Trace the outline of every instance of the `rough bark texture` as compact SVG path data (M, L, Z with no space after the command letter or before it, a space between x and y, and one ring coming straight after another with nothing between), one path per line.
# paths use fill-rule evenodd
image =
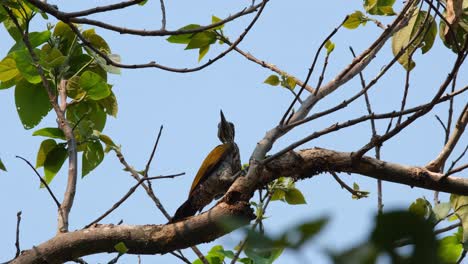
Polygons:
M128 254L162 254L194 245L211 241L228 233L255 218L249 206L248 201L256 189L281 176L292 177L298 179L306 179L318 174L330 171L339 171L359 174L382 180L394 182L410 186L459 194L468 195L468 180L451 176L441 180L444 174L431 172L423 167L413 167L382 161L366 156L357 161L353 161L349 152L339 152L318 148L313 148L294 152L290 152L265 165L255 163L260 184L252 185L251 178L239 177L222 200L209 211L174 224L158 225L139 225L135 226L121 225L97 225L90 228L68 233L60 234L50 240L22 253L13 263L60 263L87 255L105 252L115 252L114 245L123 241L129 250ZM220 225L228 217L239 217L245 220L238 225L227 228Z

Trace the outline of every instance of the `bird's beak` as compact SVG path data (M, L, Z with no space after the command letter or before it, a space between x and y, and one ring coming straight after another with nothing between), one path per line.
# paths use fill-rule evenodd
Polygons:
M222 110L220 110L221 122L222 127L227 127L228 123L226 119L225 118L224 114L223 114Z

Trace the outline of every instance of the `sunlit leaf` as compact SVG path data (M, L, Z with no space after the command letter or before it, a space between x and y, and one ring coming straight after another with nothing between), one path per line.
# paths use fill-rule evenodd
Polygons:
M210 46L208 45L199 49L199 53L198 62L200 62L207 53L209 50Z
M58 128L52 128L48 127L50 128L43 128L36 131L31 135L36 136L41 136L53 138L61 139L65 140L65 136L62 130Z
M293 188L288 190L287 190L285 194L285 199L288 204L296 205L301 204L306 204L306 202L304 197L300 190L296 189L298 188Z
M1 61L0 64L0 80L1 82L5 82L10 80L17 76L19 73L18 69L17 69L15 60L11 58L7 57Z
M83 90L87 92L86 96L93 100L98 100L103 99L110 95L110 90L108 84L97 74L93 72L89 71L85 71L80 77L80 81L79 82L80 86Z
M329 40L327 40L325 44L325 49L326 47L327 53L328 55L333 52L334 48L335 48L335 44Z
M212 18L212 24L217 23L222 21L222 19L213 15ZM223 25L225 24L221 25L217 27L213 28L213 30L216 30L221 29L225 26Z
M403 50L403 54L399 57L398 61L405 69L410 70L414 68L415 62L410 57L416 49L421 48L422 52L425 53L430 50L433 44L437 30L435 22L432 16L429 15L425 24L424 23L428 14L426 11L420 11L416 10L407 25L394 34L392 38L392 51L395 56Z
M344 27L350 29L354 29L358 27L362 24L365 25L365 24L368 20L361 11L355 11L354 13L350 14L343 24Z
M448 215L451 208L451 206L449 202L443 202L445 203L440 203L436 204L433 208L433 211L436 217L436 219L437 221L445 219Z
M167 38L166 40L171 43L182 44L188 44L194 34L195 33L191 33L187 34L173 35ZM196 24L190 24L179 29L179 31L184 30L191 30L196 29L200 27L200 25Z
M457 263L458 260L463 250L463 246L459 238L456 234L442 238L439 242L439 243L438 255L443 264L448 264Z
M55 148L56 146L57 145L55 140L51 139L45 139L41 144L38 151L36 161L36 168L39 168L43 166L49 152Z
M35 67L30 54L27 50L19 50L11 53L10 52L10 56L15 60L17 69L18 69L21 74L27 81L31 83L36 84L41 82L41 78L38 72L36 67ZM40 50L36 49L33 51L37 54L40 54Z
M118 243L114 246L115 250L121 254L123 254L127 253L129 249L127 247L124 242L120 242Z
M278 76L276 75L271 75L266 79L265 79L264 83L274 86L276 86L280 84L280 80Z
M203 31L205 32L201 32L197 33L191 37L190 41L187 45L185 49L192 49L203 48L212 44L216 42L216 35L214 32L208 31Z

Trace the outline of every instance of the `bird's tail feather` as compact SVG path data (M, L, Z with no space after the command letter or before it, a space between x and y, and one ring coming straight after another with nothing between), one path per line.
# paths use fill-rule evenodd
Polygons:
M170 222L173 223L179 221L184 218L195 215L197 211L198 211L196 207L192 204L191 199L189 199L183 203L177 210L175 214L172 218Z

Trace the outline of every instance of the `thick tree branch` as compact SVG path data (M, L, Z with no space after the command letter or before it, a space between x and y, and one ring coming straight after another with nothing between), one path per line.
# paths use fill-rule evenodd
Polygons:
M61 234L25 252L11 263L60 263L87 255L105 252L116 252L114 245L123 241L129 250L128 254L163 254L171 251L214 240L247 223L254 218L248 202L242 200L242 196L251 196L251 186L241 185L243 181L235 181L233 189L240 192L231 191L214 207L209 211L174 224L129 226L125 225L98 225L78 231ZM256 171L259 176L259 184L253 187L253 191L274 180L281 176L290 177L297 179L307 179L319 174L332 171L341 172L355 173L374 178L410 186L464 195L468 195L468 179L449 176L441 181L443 174L432 172L422 167L406 166L394 163L382 161L366 156L354 163L350 153L317 148L288 153L275 160ZM237 226L232 226L228 229L220 227L219 222L223 221L228 217L239 217L246 220Z

